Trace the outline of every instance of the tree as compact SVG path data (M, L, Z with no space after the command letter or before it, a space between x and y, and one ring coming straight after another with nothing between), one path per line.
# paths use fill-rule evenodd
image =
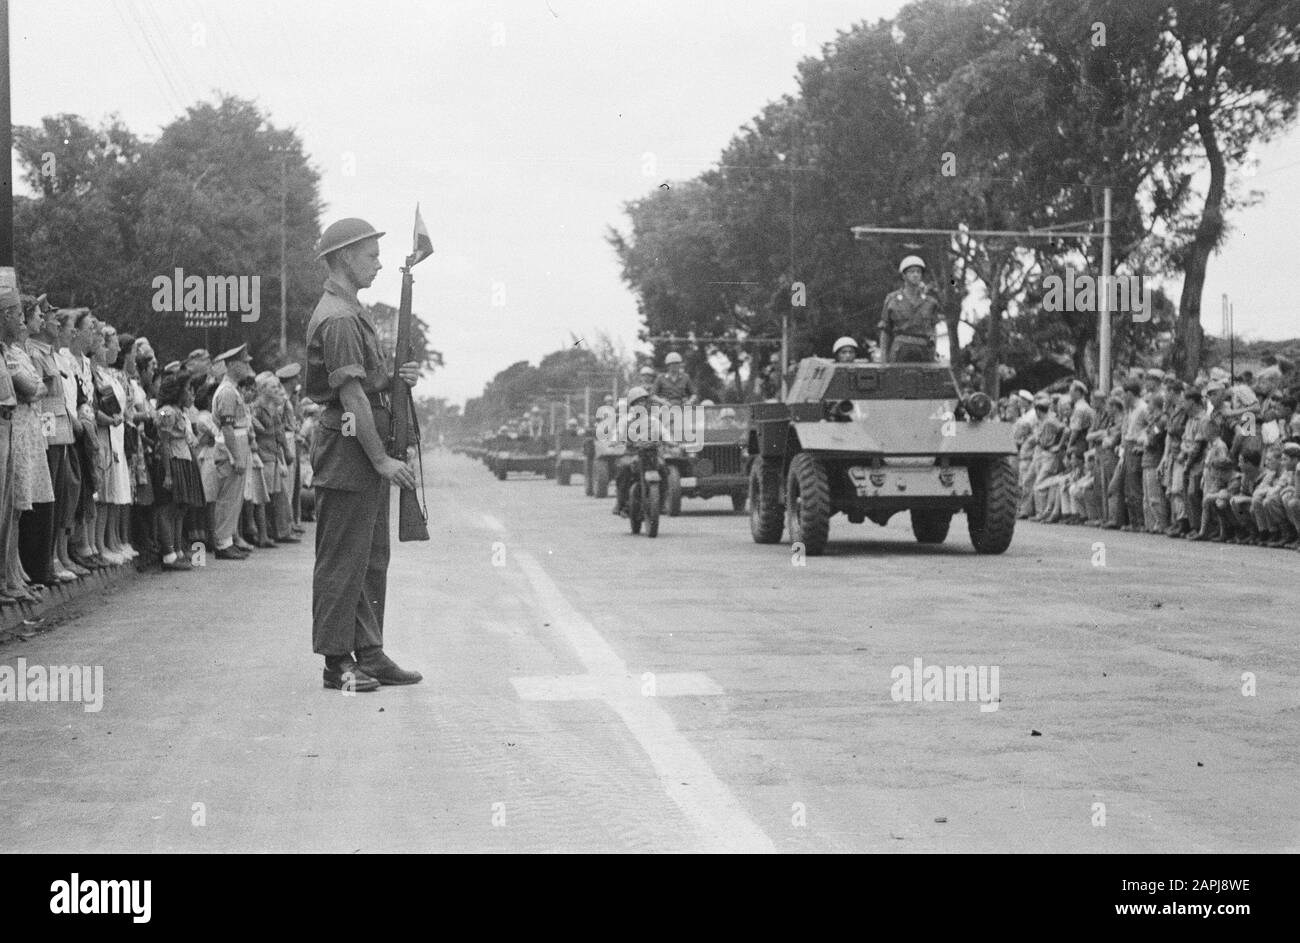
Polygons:
M15 146L22 177L37 195L17 201L15 209L16 254L23 285L48 293L56 305L92 305L103 318L123 329L149 336L164 358L182 357L194 346L209 346L213 351L247 341L261 363L278 362L280 207L283 163L286 188L289 336L300 355L306 320L317 300L324 271L313 252L319 233L319 175L309 166L296 133L274 127L254 104L229 96L212 103L198 103L164 129L157 141L143 142L114 118L96 130L74 114L46 117L39 127L15 127ZM258 276L261 281L261 319L245 324L235 317L226 329L197 330L184 327L183 315L153 311L154 277L173 274L178 267L187 275Z

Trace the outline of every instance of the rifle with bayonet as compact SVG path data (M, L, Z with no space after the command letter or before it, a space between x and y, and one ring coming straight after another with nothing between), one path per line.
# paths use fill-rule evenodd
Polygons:
M400 366L413 358L412 331L412 279L411 268L416 260L415 254L407 257L403 269L399 311L397 322L394 370L390 385L391 415L390 456L404 462L408 461L408 451L412 446L420 463L420 484L423 491L423 475L418 424L414 410L412 391L399 374ZM427 527L427 516L414 490L401 488L399 494L398 541L426 541L430 539Z

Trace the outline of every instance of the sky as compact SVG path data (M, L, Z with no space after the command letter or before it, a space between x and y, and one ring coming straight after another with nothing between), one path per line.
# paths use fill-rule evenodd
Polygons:
M415 310L426 322L447 366L422 381L416 392L462 402L505 366L607 333L629 352L637 350L638 311L605 237L610 226L625 226L624 205L664 182L689 178L711 165L734 134L769 101L796 90L796 64L857 22L892 16L903 3L830 0L500 0L362 3L321 0L19 0L11 5L12 111L15 124L36 124L45 115L69 111L97 123L115 113L136 133L152 138L189 104L224 91L257 101L276 125L296 128L322 177L323 225L343 216L361 216L392 235L381 242L385 269L362 300L398 303L400 260L409 249L414 206L420 203L436 252L415 270ZM1217 333L1223 292L1232 298L1238 334L1252 339L1300 336L1291 278L1300 208L1300 131L1293 129L1257 151L1258 167L1248 183L1266 194L1260 205L1236 213L1230 242L1211 262L1203 297L1204 325Z

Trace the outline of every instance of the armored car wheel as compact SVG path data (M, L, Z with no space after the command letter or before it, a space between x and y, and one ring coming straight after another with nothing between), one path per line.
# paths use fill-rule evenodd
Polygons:
M969 469L973 499L966 512L971 542L978 554L1001 554L1008 548L1012 540L1020 494L1017 468L1014 456L981 460L972 463Z
M562 462L556 464L555 475L554 475L557 485L562 486L570 486L571 474L567 465Z
M828 538L831 507L828 477L824 465L806 453L800 452L792 460L787 480L787 497L786 506L787 526L791 543L802 543L806 556L817 556L823 553Z
M504 466L498 465L495 470L495 474L498 480L505 481L507 477L507 472Z
M746 492L732 492L731 498L733 509L736 513L745 513L747 501L747 496Z
M681 474L680 469L675 466L669 465L666 471L666 490L667 512L670 517L678 517L681 512L682 495Z
M780 461L757 458L751 464L749 479L749 496L751 534L754 541L761 544L772 544L780 541L784 527L783 509L780 500L781 478Z
M921 509L912 509L910 513L912 529L917 541L924 544L940 544L944 542L949 531L952 515L951 511Z

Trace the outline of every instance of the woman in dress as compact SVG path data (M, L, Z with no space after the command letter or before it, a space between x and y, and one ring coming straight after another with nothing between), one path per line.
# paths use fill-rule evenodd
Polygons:
M285 449L281 402L279 398L280 384L274 373L267 371L256 376L257 397L252 408L256 447L263 464L263 477L269 501L264 509L264 520L258 522L259 533L264 533L272 542L280 542L282 538L290 535L277 532L273 511L277 496L282 495L284 487L282 470L285 466Z
M110 563L121 564L135 556L134 551L126 552L119 539L120 519L132 503L130 471L125 454L126 395L123 386L109 365L117 360L120 349L117 330L105 323L102 327L103 344L96 353L93 371L100 452L99 457L102 485L97 504L96 533L96 546L101 557Z
M266 426L259 420L257 413L258 387L254 377L249 376L240 381L239 387L250 413L250 433L253 438L251 442L249 471L245 479L245 527L254 546L260 548L273 548L277 546L267 533L266 514L270 498L266 470L259 441L270 434ZM248 527L250 514L252 519L253 529ZM272 460L270 471L275 472L275 464Z
M50 572L48 553L40 560L28 558L33 572L24 571L19 552L19 533L21 516L32 513L34 504L52 503L54 499L39 411L36 407L46 390L39 374L25 348L29 323L43 323L43 314L37 305L32 305L7 310L3 326L4 357L13 382L18 403L13 413L11 450L13 466L12 477L14 516L8 531L7 545L4 549L5 565L5 596L22 600L40 599L45 585L57 582Z

